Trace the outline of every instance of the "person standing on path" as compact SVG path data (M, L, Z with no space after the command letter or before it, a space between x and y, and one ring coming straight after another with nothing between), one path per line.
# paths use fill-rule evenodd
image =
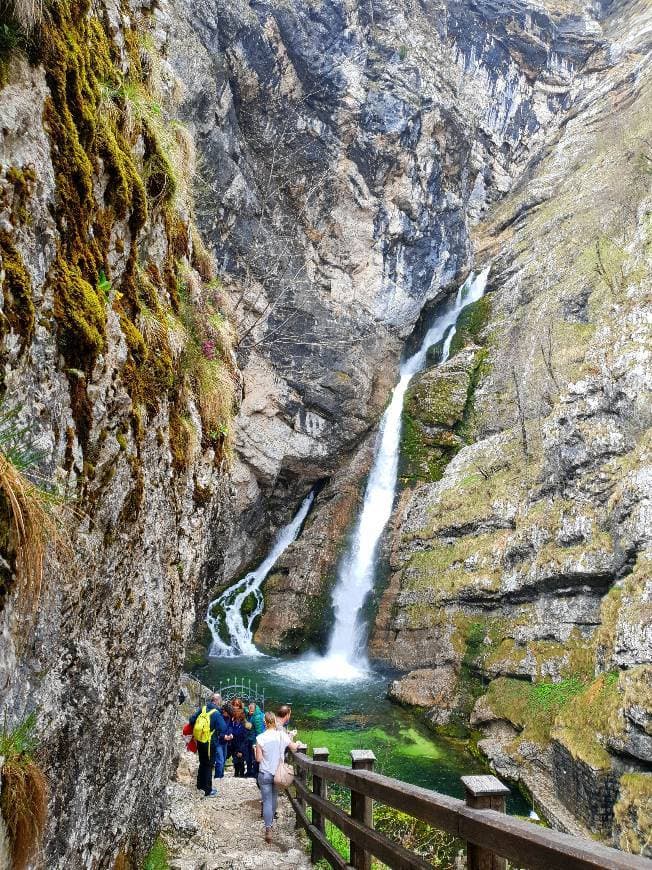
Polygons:
M290 731L288 728L292 713L291 706L287 704L283 704L278 710L276 714L277 728L288 733L291 737L295 737L297 733L296 729Z
M256 760L259 764L259 770L258 781L261 791L263 803L263 816L265 828L265 841L270 844L272 827L277 805L278 790L274 778L279 762L283 760L286 747L296 752L297 746L286 732L277 728L276 717L273 712L269 711L264 714L264 719L266 730L256 738Z
M244 709L234 709L232 720L228 728L228 734L231 738L231 752L233 760L235 777L243 778L245 775L245 766L247 758L249 744L248 739L247 724Z
M257 737L264 732L265 728L264 715L259 706L254 702L249 702L247 709L247 722L252 727L248 730L249 750L247 761L247 777L258 778L258 763L255 757L255 747Z
M213 797L218 793L212 786L212 779L217 749L221 738L228 740L228 736L225 738L226 726L220 711L221 698L218 694L214 694L209 702L197 709L189 718L189 723L193 728L193 735L196 739L199 762L197 777L197 790L203 790L206 797Z

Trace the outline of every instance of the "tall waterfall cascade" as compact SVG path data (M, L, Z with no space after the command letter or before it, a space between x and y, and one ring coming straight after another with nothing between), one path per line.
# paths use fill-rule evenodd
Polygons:
M280 556L297 537L300 531L314 500L314 495L312 491L304 500L292 521L280 530L270 551L261 564L235 584L227 589L209 604L206 620L212 635L211 655L226 657L241 655L256 656L263 655L255 646L253 640L253 628L256 618L261 614L264 603L261 585ZM229 640L225 641L220 634L220 618L222 614ZM249 608L246 617L243 613L243 606L250 595L254 597L253 606Z
M365 601L373 588L379 543L392 512L396 493L404 398L412 378L425 367L428 350L443 340L441 363L448 359L458 317L465 307L484 296L490 265L477 276L471 275L458 291L455 299L429 328L418 351L403 362L400 369L400 377L380 424L374 461L367 484L360 514L348 548L339 565L337 581L333 591L334 625L326 655L321 658L314 657L304 662L312 678L332 680L352 680L363 676L369 669L366 652L366 627L361 617Z
M298 661L282 663L278 669L301 679L318 679L338 681L354 680L364 676L369 670L366 652L366 627L362 617L363 606L373 588L379 543L392 512L396 494L404 398L412 378L425 367L428 349L443 341L441 363L448 359L458 317L464 308L484 296L490 265L477 276L471 275L458 291L456 297L435 320L427 332L418 351L401 363L399 379L379 426L374 460L367 484L361 511L348 547L340 563L332 598L335 620L327 652L323 657L312 655ZM213 638L211 654L224 657L262 655L253 643L253 626L264 605L261 585L280 555L297 537L314 499L312 492L304 501L294 519L280 531L270 552L257 569L223 592L209 605L207 619ZM254 601L243 615L244 602L253 595ZM225 640L220 630L222 621L229 639Z

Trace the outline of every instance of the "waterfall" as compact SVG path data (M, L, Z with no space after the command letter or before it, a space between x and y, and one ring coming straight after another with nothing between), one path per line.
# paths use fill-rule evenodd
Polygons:
M304 500L292 521L280 530L268 555L258 567L225 591L209 604L206 620L212 635L211 655L226 657L241 655L259 656L263 655L253 644L253 624L262 611L264 602L261 585L280 556L297 537L314 499L313 491ZM254 595L254 606L245 617L242 612L243 604L250 595ZM219 625L221 612L230 641L225 642L220 635Z
M323 658L310 660L308 669L312 677L327 679L353 679L368 671L366 651L366 632L361 613L365 600L373 588L378 545L392 511L396 490L404 397L412 377L424 367L429 348L443 340L442 363L448 358L458 316L464 307L481 298L484 294L490 266L475 278L472 274L458 291L456 298L435 321L426 334L418 351L403 362L400 369L400 377L380 424L374 461L366 487L362 509L348 549L339 565L337 582L333 591L333 602L335 621L327 653Z

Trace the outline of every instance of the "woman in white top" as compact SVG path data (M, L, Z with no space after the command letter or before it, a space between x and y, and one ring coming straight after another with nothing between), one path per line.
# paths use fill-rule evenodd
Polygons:
M264 714L266 730L256 738L255 754L259 767L258 781L261 791L263 806L263 815L265 827L265 842L271 842L271 829L276 811L278 791L274 781L274 777L279 763L284 757L285 750L288 746L294 752L297 748L297 744L292 741L290 735L283 731L277 729L275 714L271 711Z

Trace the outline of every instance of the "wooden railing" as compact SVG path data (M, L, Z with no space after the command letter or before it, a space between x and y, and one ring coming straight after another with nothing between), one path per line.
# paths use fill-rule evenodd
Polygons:
M361 750L351 751L352 769L328 762L328 749L314 749L312 760L306 754L306 747L300 743L298 750L291 754L295 769L294 795L288 790L288 796L296 815L297 828L304 828L311 841L311 859L313 864L323 857L334 868L370 870L372 856L396 870L425 870L432 867L426 860L403 847L373 828L373 800L382 803L467 842L467 870L505 870L508 859L513 867L537 870L652 870L652 861L616 850L591 841L553 831L506 815L505 802L509 790L493 775L462 777L466 795L465 802L373 772L375 758L372 752ZM345 860L327 839L324 820L332 822L350 841L350 860ZM351 791L351 811L350 815L328 799L328 782L343 786Z

